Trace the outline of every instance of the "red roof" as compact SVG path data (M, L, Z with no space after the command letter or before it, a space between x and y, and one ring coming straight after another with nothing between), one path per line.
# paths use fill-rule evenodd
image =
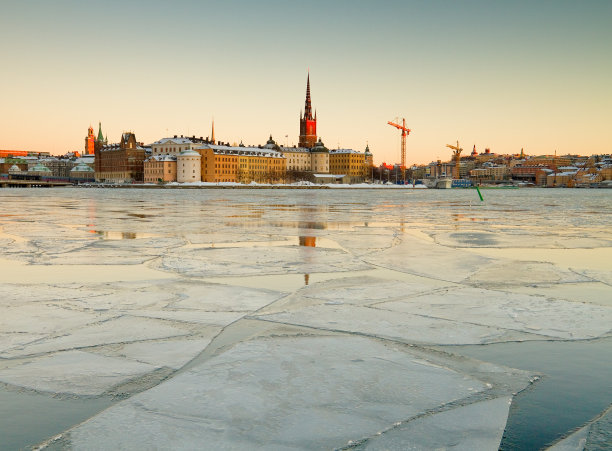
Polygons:
M31 152L19 150L0 150L0 157L17 156L27 156Z

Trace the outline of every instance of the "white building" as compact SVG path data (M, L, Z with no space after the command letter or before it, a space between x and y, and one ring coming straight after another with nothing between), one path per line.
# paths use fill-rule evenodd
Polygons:
M201 156L198 152L191 150L182 150L177 157L177 180L179 183L192 182L201 182Z

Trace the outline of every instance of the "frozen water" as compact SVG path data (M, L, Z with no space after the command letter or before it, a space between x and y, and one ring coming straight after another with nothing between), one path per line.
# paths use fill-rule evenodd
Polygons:
M87 395L100 395L115 385L139 375L152 371L156 368L147 364L121 359L102 356L80 351L71 351L54 354L32 360L24 363L0 370L0 381L10 384L34 390L64 394Z
M482 268L491 264L491 259L467 253L462 250L454 249L423 241L411 236L404 236L401 243L389 249L370 254L363 259L367 262L395 270L446 281L460 282L472 275Z
M185 276L194 277L241 275L332 272L343 272L357 270L370 269L369 265L354 258L345 252L335 249L301 248L295 247L258 247L245 249L241 248L220 248L194 249L170 252L164 256L161 263L154 265L161 270L172 271Z
M156 367L167 367L175 369L179 369L203 351L219 331L216 327L208 329L199 329L198 335L206 335L207 339L176 340L170 341L154 341L126 344L117 349L105 350L99 351L111 356L116 356L150 364Z
M376 308L409 313L459 322L465 324L482 325L537 334L549 337L581 339L594 338L609 333L612 328L612 310L603 306L587 305L575 302L473 288L444 289L414 297L407 301L395 301L376 304Z
M464 407L459 407L439 413L422 416L398 426L383 434L367 439L363 445L355 447L358 450L416 450L433 449L440 450L447 449L471 451L476 450L498 450L511 402L510 396L495 399L474 403Z
M105 449L148 448L171 448L194 449L203 443L213 449L332 449L374 434L419 413L453 401L469 397L488 388L482 382L448 369L419 360L406 349L398 349L373 340L357 337L286 337L277 339L263 338L241 343L224 353L150 390L121 403L71 431L71 444L75 449L86 448L89 443L104 443ZM488 427L502 432L507 416L503 413L489 416Z
M610 449L612 442L612 407L606 410L608 411L602 413L599 417L562 440L559 441L547 449L547 451L565 451L584 450L589 451Z
M57 351L78 349L105 344L133 342L138 341L182 336L190 334L189 330L177 327L176 323L172 325L166 322L147 318L135 318L126 316L108 320L98 323L75 328L69 331L64 330L55 337L46 338L21 346L17 346L0 353L0 357L6 358L20 356L37 355Z
M508 413L506 400L528 384L525 372L446 354L448 346L514 341L529 352L530 342L589 339L611 335L612 198L602 191L491 190L481 204L469 190L378 191L360 190L108 190L96 189L0 190L0 380L6 386L85 397L140 392L63 435L73 449L160 448L196 448L208 442L211 448L319 448L366 447L404 449L416 438L415 447L496 448ZM609 426L603 420L592 424L603 430Z
M302 308L295 311L260 315L253 317L271 321L304 326L332 331L339 331L356 333L375 336L415 344L444 344L448 345L467 344L479 344L506 341L517 341L539 339L536 335L510 329L474 324L467 325L462 322L400 312L360 306L353 306L345 304L339 305L329 302L322 305L311 306Z

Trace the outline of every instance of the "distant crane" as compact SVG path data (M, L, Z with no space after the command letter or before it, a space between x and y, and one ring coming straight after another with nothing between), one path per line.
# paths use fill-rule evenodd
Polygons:
M401 138L401 166L403 172L406 167L405 161L406 139L406 135L410 134L411 129L406 128L405 118L402 118L402 126L395 122L389 121L388 120L388 124L393 126L402 131ZM395 120L399 122L397 118Z
M445 146L447 147L454 150L453 157L454 162L455 162L453 178L458 179L460 178L460 155L463 149L459 147L459 143L457 140L457 145L455 146L448 144Z

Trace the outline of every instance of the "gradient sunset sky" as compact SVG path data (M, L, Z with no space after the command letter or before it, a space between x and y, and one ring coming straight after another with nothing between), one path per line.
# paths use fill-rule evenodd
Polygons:
M496 153L558 154L612 153L612 1L376 1L346 0L274 1L169 1L3 0L0 16L1 67L0 74L0 149L47 151L56 154L82 149L89 124L97 131L99 120L110 142L118 142L123 131L134 131L138 140L146 144L173 134L208 136L214 116L216 139L250 145L264 144L270 134L281 144L298 143L300 110L304 107L306 76L310 69L312 103L318 114L318 133L328 148L352 148L363 152L368 141L376 162L399 162L400 133L386 122L404 117L412 131L407 140L407 163L427 163L438 158L448 160L452 152L444 146L458 140L465 150L489 148Z

